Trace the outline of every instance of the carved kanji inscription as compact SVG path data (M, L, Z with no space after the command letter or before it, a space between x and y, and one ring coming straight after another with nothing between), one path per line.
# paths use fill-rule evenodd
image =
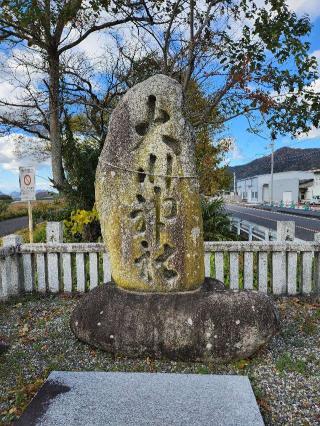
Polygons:
M103 236L110 254L113 278L118 285L127 289L149 291L176 291L196 288L204 281L202 222L197 179L195 169L193 131L183 116L182 93L180 85L168 77L157 75L129 90L113 113L111 119L107 140L100 158L97 172L96 189L97 204L102 226Z

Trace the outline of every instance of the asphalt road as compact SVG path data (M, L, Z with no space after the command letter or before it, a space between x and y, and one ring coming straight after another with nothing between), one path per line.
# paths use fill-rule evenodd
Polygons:
M296 237L302 240L310 241L314 241L314 233L320 232L320 220L311 218L301 217L290 214L261 210L254 208L246 207L233 204L226 204L226 208L227 212L234 216L271 229L276 230L277 226L277 221L294 221L296 228Z
M11 234L18 230L25 228L28 226L28 216L22 216L24 217L20 217L4 220L5 221L0 221L0 237Z

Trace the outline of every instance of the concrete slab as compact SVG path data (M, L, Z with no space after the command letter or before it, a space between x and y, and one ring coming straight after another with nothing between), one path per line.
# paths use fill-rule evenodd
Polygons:
M174 425L259 426L264 424L249 381L246 376L148 373L73 372L72 372L52 372L43 386L15 425L43 425L47 426L74 425L96 426L109 425Z

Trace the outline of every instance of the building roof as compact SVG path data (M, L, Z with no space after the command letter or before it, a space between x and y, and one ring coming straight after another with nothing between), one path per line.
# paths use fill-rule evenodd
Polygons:
M312 186L312 185L314 181L314 179L301 179L303 180L299 180L299 188L306 188Z
M274 176L279 175L286 173L320 173L320 169L316 169L318 170L291 170L282 172L278 172L274 173ZM245 181L264 176L269 176L272 174L270 173L266 173L268 174L264 174L249 176L245 178L237 179L237 182Z

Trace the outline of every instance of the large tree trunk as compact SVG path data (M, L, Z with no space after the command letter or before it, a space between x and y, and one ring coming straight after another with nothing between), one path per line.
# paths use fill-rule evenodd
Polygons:
M50 91L49 98L50 130L51 152L53 181L56 188L60 191L65 181L65 178L62 160L62 150L60 133L59 90L59 57L57 53L50 55L49 62L49 87Z

